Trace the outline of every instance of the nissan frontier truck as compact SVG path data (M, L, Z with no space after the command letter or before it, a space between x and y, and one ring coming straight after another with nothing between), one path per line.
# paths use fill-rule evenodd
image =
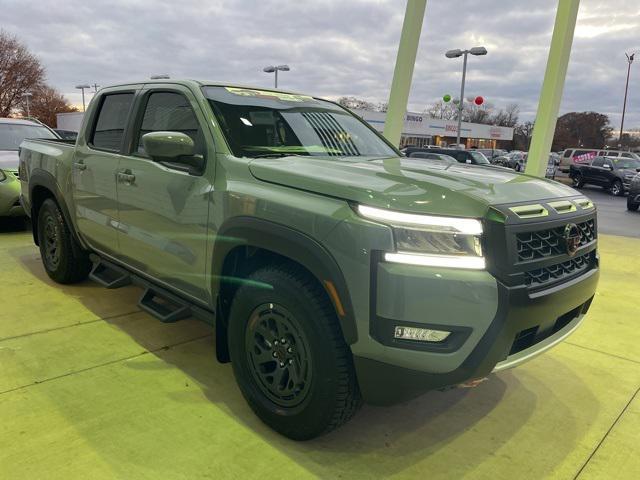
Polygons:
M28 140L21 144L19 172L24 209L31 217L44 268L52 279L65 285L90 278L111 289L134 283L144 288L138 306L166 323L193 316L214 324L217 360L231 363L241 392L257 416L278 432L293 439L311 439L349 421L363 401L383 406L413 398L426 391L473 384L495 372L516 366L560 343L580 325L593 299L599 275L595 205L583 195L563 184L505 170L465 164L432 165L405 156L360 118L336 103L307 95L208 82L161 80L111 86L98 91L87 110L76 143L63 140Z

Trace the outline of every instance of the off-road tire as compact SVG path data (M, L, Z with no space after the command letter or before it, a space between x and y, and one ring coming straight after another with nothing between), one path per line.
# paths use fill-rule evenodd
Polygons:
M307 440L326 433L345 423L355 414L362 402L349 347L345 342L335 311L324 290L310 274L296 265L283 263L264 267L249 275L244 285L239 288L234 297L229 318L229 348L234 374L241 391L251 408L263 422L286 437L296 440ZM256 337L258 318L265 318L263 325L271 321L270 314L278 321L284 311L292 328L299 331L310 361L309 382L301 382L307 390L301 400L293 396L291 401L300 403L291 406L283 405L284 400L270 397L271 393L265 389L274 388L275 378L270 386L262 380L264 375L269 375L271 365L277 369L279 360L274 358L274 365L266 361L256 367L251 352L251 342L268 337L274 330L261 328ZM277 346L272 345L279 335L274 334L263 353L264 342L252 348L265 357L269 357L269 347L275 358ZM287 380L284 384L286 389L293 385ZM302 349L302 345L296 345L296 354ZM282 378L295 378L291 375Z
M43 265L48 276L57 283L66 284L77 283L87 278L91 268L91 263L87 252L83 250L72 235L59 207L55 201L49 198L45 200L39 209L37 223L39 246Z

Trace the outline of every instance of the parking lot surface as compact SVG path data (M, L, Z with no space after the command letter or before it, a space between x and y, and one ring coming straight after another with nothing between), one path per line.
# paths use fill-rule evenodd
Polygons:
M299 444L278 436L254 417L235 384L230 366L216 363L211 328L193 319L164 325L135 307L140 290L132 286L110 291L88 281L71 287L54 284L45 274L30 234L17 226L0 231L0 277L3 291L0 319L0 479L174 479L387 478L558 479L639 478L640 382L640 307L634 290L640 269L639 239L601 234L602 275L598 293L584 325L564 343L520 368L495 375L478 387L430 393L408 403L389 408L364 407L348 425L322 438ZM619 201L585 190L600 206Z
M640 238L640 211L632 212L628 211L626 205L626 197L621 196L617 197L611 195L604 188L588 185L579 190L596 204L598 211L598 228L600 233ZM556 180L566 184L571 184L571 180L566 177L558 177Z

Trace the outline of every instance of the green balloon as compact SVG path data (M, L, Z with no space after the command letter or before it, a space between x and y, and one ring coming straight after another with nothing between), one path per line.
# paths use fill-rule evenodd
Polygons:
M451 99L451 95L447 94L446 93L443 97L443 101L446 103L448 103Z

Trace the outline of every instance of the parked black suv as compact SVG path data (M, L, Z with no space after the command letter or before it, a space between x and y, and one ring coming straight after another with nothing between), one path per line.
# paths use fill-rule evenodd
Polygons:
M601 156L597 156L589 163L571 165L569 174L573 182L574 187L579 188L586 184L598 185L608 189L611 194L616 196L621 195L628 191L632 179L640 169L640 160L629 158Z

